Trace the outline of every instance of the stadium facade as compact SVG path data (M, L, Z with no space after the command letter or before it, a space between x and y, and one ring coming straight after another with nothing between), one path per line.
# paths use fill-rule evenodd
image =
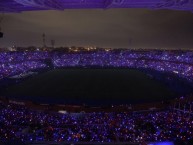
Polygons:
M161 9L182 10L189 11L193 12L193 1L191 0L1 0L0 3L0 11L3 12L20 12L24 11L43 10L55 10L76 9L82 9L91 8L89 9L96 8L102 9L119 8L139 8L156 9L154 10Z

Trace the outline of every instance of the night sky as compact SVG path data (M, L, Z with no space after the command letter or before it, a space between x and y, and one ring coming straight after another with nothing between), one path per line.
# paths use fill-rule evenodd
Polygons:
M186 48L193 49L193 13L189 12L164 10L156 11L141 9L114 9L104 10L88 9L86 10L75 10L53 11L47 11L25 12L13 14L6 14L2 26L2 31L5 33L4 38L0 39L0 47L7 47L15 45L18 46L28 46L33 45L38 46L42 46L42 35L45 31L47 43L47 46L51 45L50 40L54 39L56 43L56 46L88 46L109 47L118 48L116 47L137 48Z

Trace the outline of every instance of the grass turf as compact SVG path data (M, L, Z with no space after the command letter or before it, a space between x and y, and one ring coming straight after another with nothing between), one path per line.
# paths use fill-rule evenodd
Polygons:
M145 74L137 70L131 69L57 69L41 74L37 75L19 84L13 86L9 86L4 93L4 95L18 98L27 99L44 103L50 103L73 104L81 104L96 105L119 104L127 104L149 102L157 101L166 100L172 97L174 93L169 90L162 84L157 81L153 80Z

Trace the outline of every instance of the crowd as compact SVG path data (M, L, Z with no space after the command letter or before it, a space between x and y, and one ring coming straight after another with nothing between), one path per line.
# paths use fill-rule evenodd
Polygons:
M3 141L14 139L20 140L26 142L54 141L57 142L141 142L145 141L149 142L156 141L173 141L178 140L187 141L193 139L193 115L179 111L173 110L167 110L144 112L137 112L107 113L103 112L97 113L70 113L62 114L55 112L45 112L32 110L27 107L23 105L7 104L0 102L0 140Z
M185 78L190 81L193 81L193 51L182 51L184 52L176 51L159 51L155 50L143 51L135 50L137 51L131 50L112 50L108 51L104 50L95 50L97 51L86 52L84 51L72 52L52 51L54 52L40 51L18 52L6 52L0 53L0 78L3 78L18 74L23 72L27 72L34 69L42 68L52 67L56 67L54 68L61 67L117 67L134 68L151 69L164 72L169 72L177 75L181 77ZM51 63L45 63L48 59Z
M15 62L15 63L17 62L28 61L32 60L30 61L34 60L32 61L38 60L42 60L48 58L50 58L50 54L49 53L45 51L46 52L42 51L22 51L24 52L20 51L16 51L14 52L1 52L0 55L0 63L10 63Z
M0 79L8 77L15 75L17 75L25 73L31 71L29 70L41 69L39 68L44 68L48 67L43 60L44 60L49 57L47 56L50 55L46 52L1 52L0 55Z
M75 53L63 54L55 53L52 58L54 66L59 67L75 67L73 66L82 67L98 66L103 67L115 67L136 68L140 68L151 69L164 72L170 72L187 79L191 81L192 81L193 73L193 52L181 53L177 53L173 52L173 53L165 51L161 52L151 51L144 52L138 51L130 51L124 50L119 52L107 51L100 51L89 53Z
M28 72L31 70L35 70L36 69L48 67L47 65L46 67L46 64L40 61L22 61L24 62L16 63L12 63L0 64L0 79L2 78L9 77L14 75L21 74Z

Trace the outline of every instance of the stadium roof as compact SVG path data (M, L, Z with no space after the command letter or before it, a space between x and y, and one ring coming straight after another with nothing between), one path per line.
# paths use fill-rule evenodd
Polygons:
M98 8L102 9L119 8L138 8L159 9L165 9L180 10L193 11L193 0L0 0L0 12L20 12L24 11L43 10L55 10L76 9L87 9Z

